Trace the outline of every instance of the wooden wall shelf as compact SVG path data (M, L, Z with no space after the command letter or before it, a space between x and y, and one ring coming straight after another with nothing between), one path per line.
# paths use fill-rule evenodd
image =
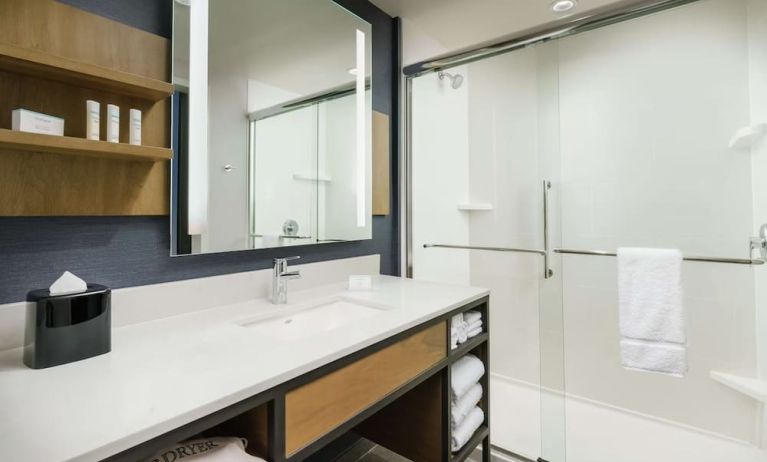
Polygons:
M36 77L59 81L77 86L90 88L153 101L159 101L170 96L174 90L171 83L134 74L78 61L29 48L25 48L5 43L0 43L0 70L28 75Z
M0 148L23 151L44 152L58 154L73 155L126 160L157 161L168 160L172 158L172 150L168 148L145 146L139 146L122 143L114 143L103 141L97 141L71 137L39 134L0 129Z

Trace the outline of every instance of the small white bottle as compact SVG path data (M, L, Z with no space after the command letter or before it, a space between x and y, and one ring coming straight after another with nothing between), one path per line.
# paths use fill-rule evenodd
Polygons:
M92 100L86 100L86 139L93 140L100 140L100 103Z
M107 142L119 143L119 136L120 118L119 107L112 104L107 104Z
M142 125L142 119L141 121L142 114L140 110L134 109L130 109L129 114L129 143L132 145L141 145L142 139L141 135Z

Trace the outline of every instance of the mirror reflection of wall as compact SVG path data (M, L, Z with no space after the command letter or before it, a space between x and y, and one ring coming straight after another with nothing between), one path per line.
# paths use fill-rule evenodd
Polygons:
M174 81L177 91L174 125L179 139L176 145L173 228L173 254L191 254L366 239L372 238L371 209L371 86L371 26L331 0L193 0L174 3Z

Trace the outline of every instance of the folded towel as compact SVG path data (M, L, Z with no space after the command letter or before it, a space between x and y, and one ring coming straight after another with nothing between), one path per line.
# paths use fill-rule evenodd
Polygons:
M485 371L484 365L480 359L473 355L467 354L456 361L451 367L451 387L454 399L463 395L484 375Z
M622 363L626 368L683 376L687 372L685 321L682 299L681 276L682 256L680 251L675 249L656 249L622 248L618 250L618 274Z
M458 343L464 343L467 339L467 333L466 324L463 317L463 314L458 314L452 317L451 326L451 336L454 332L457 337Z
M182 459L198 462L265 462L263 459L249 455L244 451L247 443L243 438L223 437L221 438L208 438L191 440L175 444L147 459L146 462L163 462L174 461Z
M455 429L460 425L468 414L479 402L483 394L483 390L481 384L477 383L472 386L467 392L451 404L451 420L452 428Z
M481 313L478 311L470 310L472 311L468 311L463 314L464 321L469 324L470 324L478 320L481 321L482 317L481 318Z
M467 332L467 338L471 338L476 336L482 333L483 331L481 325Z
M452 435L451 444L452 452L458 452L471 438L484 421L484 412L478 407L474 407L465 418L461 424L457 428L453 430Z
M451 349L456 349L458 344L458 335L456 330L455 329L451 329Z
M477 328L481 328L483 324L481 319L477 320L470 323L466 323L466 328L467 332L477 329Z

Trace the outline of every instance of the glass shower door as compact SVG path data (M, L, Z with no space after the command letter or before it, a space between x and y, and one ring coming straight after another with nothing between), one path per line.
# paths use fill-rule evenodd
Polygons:
M561 278L546 278L544 269L559 270L556 259L544 260L546 245L553 247L560 241L557 184L559 177L558 106L556 45L546 44L452 68L410 79L411 166L412 272L413 278L490 287L491 345L490 381L492 426L490 439L495 449L535 460L539 457L549 462L565 462L564 380ZM552 183L548 198L548 214L544 213L544 179Z

